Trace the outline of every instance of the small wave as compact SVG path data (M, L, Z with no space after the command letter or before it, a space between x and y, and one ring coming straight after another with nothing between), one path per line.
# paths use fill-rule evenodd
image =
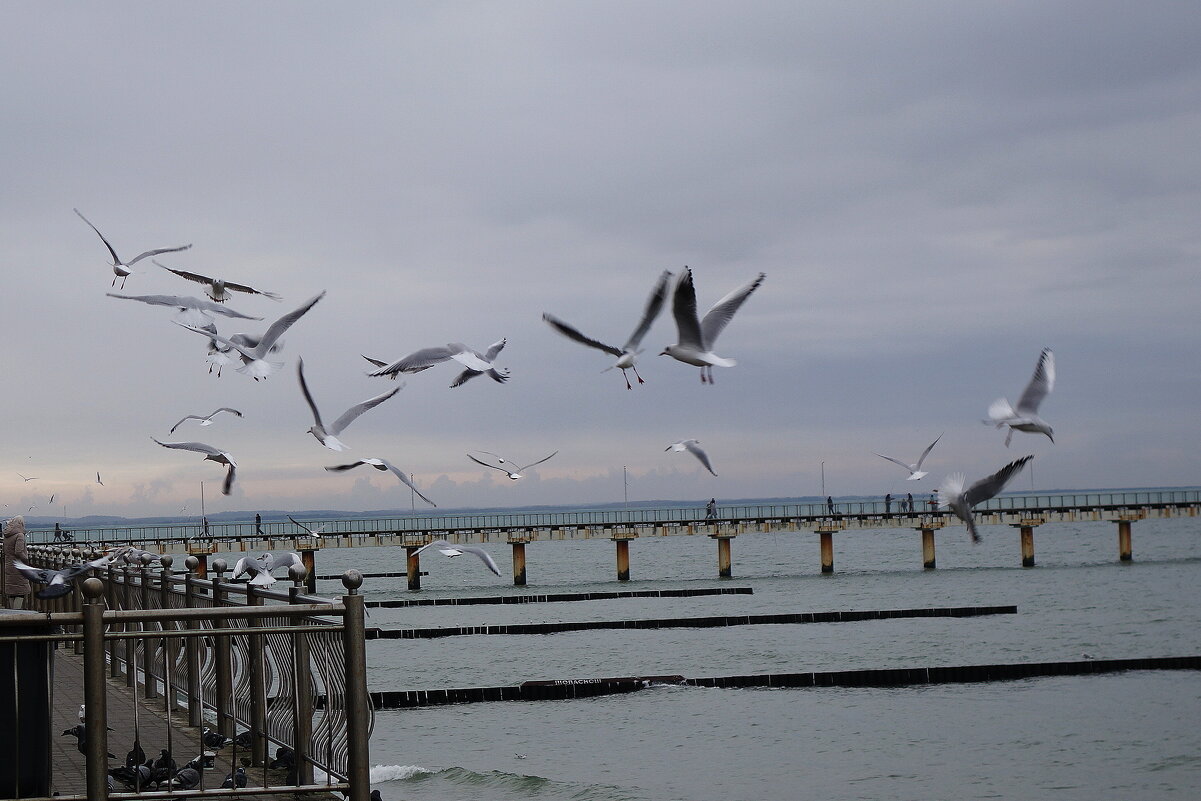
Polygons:
M428 775L434 772L422 766L412 765L403 766L399 765L375 765L370 768L370 780L372 784L410 779L416 776Z
M526 799L535 797L551 801L562 799L566 801L645 801L645 797L633 789L606 785L587 785L559 781L543 777L499 771L479 772L456 766L444 769L431 774L413 775L423 781L440 781L460 788L471 787L475 793L486 791L487 796L496 799Z

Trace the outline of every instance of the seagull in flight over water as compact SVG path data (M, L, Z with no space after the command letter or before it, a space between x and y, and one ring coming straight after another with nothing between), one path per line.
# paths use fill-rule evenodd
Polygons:
M668 355L681 362L701 367L701 382L713 384L712 366L732 367L736 364L735 360L722 357L713 352L715 341L738 309L763 282L765 274L761 273L753 280L723 297L698 322L695 290L690 269L686 266L677 278L673 296L673 312L678 330L677 343L669 345L658 355Z
M145 258L165 253L181 251L191 248L191 244L179 247L155 249L144 252L126 262L121 261L112 246L104 236L78 209L74 209L75 213L96 232L109 251L113 260L112 269L114 273L114 278L111 286L115 286L117 277L122 279L121 289L123 290L126 278L133 272L131 268L133 264Z
M111 554L82 564L70 566L59 570L33 567L16 558L12 559L12 566L30 581L46 586L35 595L41 599L49 599L68 594L71 590L73 582L78 576L85 574L93 568L105 567L111 559Z
M423 371L435 365L452 359L458 362L466 368L449 384L452 389L481 374L486 373L496 382L503 383L509 379L508 370L498 371L492 363L506 344L506 338L492 344L483 355L461 343L450 343L445 346L421 349L391 364L366 356L362 357L380 369L368 374L370 377L387 376L394 379L401 373L414 373Z
M1011 406L1006 398L999 398L991 404L988 410L989 419L982 422L995 424L996 428L1009 427L1005 443L1008 448L1014 430L1044 434L1054 443L1052 427L1037 414L1039 406L1046 396L1052 391L1055 380L1055 367L1053 354L1051 348L1044 348L1041 353L1033 375L1019 400L1016 410Z
M181 324L199 326L211 325L214 321L212 314L218 314L232 318L252 320L259 320L263 318L245 315L234 310L206 300L189 296L161 295L144 295L134 296L109 292L106 296L122 299L136 300L147 304L177 308L178 313L173 320Z
M525 471L548 460L557 454L557 450L544 458L524 466L518 466L515 462L496 455L489 452L482 452L492 456L496 456L499 460L499 464L492 464L479 459L470 454L466 454L471 460L481 465L504 472L510 480L517 480L523 478ZM509 470L503 466L505 463L514 465L515 470Z
M481 548L468 545L454 545L445 540L435 540L417 549L413 553L414 557L431 548L437 548L444 556L453 557L468 553L476 556L497 576L501 575L499 568L488 552Z
M350 464L331 466L326 466L325 470L333 472L342 472L350 470L362 465L369 465L378 470L391 472L404 484L410 488L416 495L432 506L437 507L435 503L423 495L407 475L389 462L380 458L365 458Z
M699 440L693 439L687 439L669 445L665 450L679 452L687 451L695 456L712 475L717 476L711 465L709 458L706 452L700 447Z
M544 313L541 318L560 333L568 338L587 346L598 349L617 357L617 362L605 370L617 368L621 370L628 389L633 389L626 374L626 369L633 369L639 385L645 383L638 373L635 364L636 357L641 352L639 345L649 328L660 312L666 298L667 284L672 274L665 270L660 275L646 303L642 317L637 326L624 345L619 348L588 337L575 328L549 313Z
M205 285L208 296L217 303L224 303L230 296L228 291L262 295L276 301L280 301L281 297L276 293L258 290L245 285L182 270L173 269L152 260L154 264L187 280Z
M237 465L232 456L227 452L206 444L198 442L167 443L158 440L152 436L152 440L161 446L167 448L189 450L205 454L204 459L213 461L228 466L226 477L223 484L222 493L226 495L230 494L235 477Z
M942 435L941 433L923 452L915 464L907 464L895 458L878 453L873 452L878 456L899 465L911 473L906 480L919 480L929 473L920 470L924 461L936 443L938 442Z
M336 436L363 413L392 397L403 388L403 384L388 391L351 407L327 428L322 422L320 414L306 383L303 370L303 360L298 357L297 370L301 390L314 418L314 425L307 430L323 445L335 451L342 451L348 449Z
M966 477L962 472L949 475L938 489L938 498L940 506L947 507L960 519L964 521L974 543L981 542L972 515L972 507L999 494L1008 482L1012 480L1034 456L1028 455L1008 464L995 473L974 483L965 489Z

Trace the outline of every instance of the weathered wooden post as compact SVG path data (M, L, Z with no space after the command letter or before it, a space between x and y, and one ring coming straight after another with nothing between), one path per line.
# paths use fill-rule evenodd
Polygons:
M1021 562L1023 567L1035 567L1033 531L1035 526L1028 521L1024 521L1017 526L1020 530Z
M407 581L409 590L420 590L421 586L420 575L420 556L417 554L418 546L405 546L407 557Z
M1120 519L1117 521L1118 527L1118 541L1119 557L1120 561L1125 562L1132 561L1131 519Z
M612 539L616 544L617 578L620 581L628 581L630 576L629 561L629 545L632 535L622 534L614 534Z
M821 573L826 574L834 573L834 557L832 537L834 532L831 530L818 530L820 543L821 565Z
M720 534L717 533L709 535L710 538L716 540L718 549L718 573L719 577L726 578L732 577L731 541L735 536L732 534Z
M934 529L924 527L920 529L922 538L923 562L924 569L936 569L936 555Z
M523 541L511 541L514 586L525 586L527 582L526 561L526 543Z

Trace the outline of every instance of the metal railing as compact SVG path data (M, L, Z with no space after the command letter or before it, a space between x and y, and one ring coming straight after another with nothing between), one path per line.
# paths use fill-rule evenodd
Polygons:
M592 509L539 512L503 512L337 519L310 522L322 538L387 533L421 533L466 530L672 524L704 521L704 504L660 508ZM309 537L290 522L271 521L257 525L253 522L80 528L71 532L77 543L127 543L145 545L191 540L217 544L247 539L288 539ZM1009 493L976 505L976 512L1029 510L1034 511L1131 508L1201 503L1201 489L1177 489L1076 493ZM839 499L831 501L766 504L720 504L716 515L719 520L771 519L804 520L822 519L834 515L878 515L907 513L902 506L904 495L897 495L888 506L882 497ZM913 514L930 512L930 493L926 492L913 497ZM32 533L39 539L47 539L54 533L46 528Z
M187 572L173 573L169 554L156 561L144 554L140 563L94 569L94 577L76 581L71 593L34 605L49 616L28 616L30 624L56 624L64 633L45 636L70 643L84 656L87 794L60 798L107 798L107 724L109 696L106 674L132 688L135 703L161 703L169 727L181 723L180 741L202 745L201 726L234 739L241 732L252 767L264 766L261 785L241 790L204 790L204 797L229 798L338 791L354 801L367 801L370 791L368 741L373 722L366 681L363 597L358 592L363 576L350 570L342 578L347 594L334 601L302 594L304 567L291 568L292 587L283 593L221 578L227 566L219 559L211 566L215 579L201 578L196 557L186 559ZM56 570L101 555L53 546L30 545L31 563ZM290 749L295 767L281 784L270 783L266 769L272 747ZM140 791L138 798L186 797L190 791Z

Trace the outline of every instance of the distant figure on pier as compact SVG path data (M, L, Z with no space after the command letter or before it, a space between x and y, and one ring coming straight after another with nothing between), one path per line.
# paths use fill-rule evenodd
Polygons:
M907 493L906 506L907 504L907 511L911 513L914 511L913 502L913 497L911 493Z
M832 496L827 496L826 501L827 507L829 514L835 514L835 508L832 500Z
M209 522L206 516L202 518L203 526L203 532L206 537L209 535Z
M59 523L56 521L54 532L54 541L57 542L61 541L70 542L74 541L71 530L62 530Z
M891 507L892 497L890 493L887 493L884 498L885 508L885 514L887 515L891 513Z
M261 527L261 515L257 512L255 516L255 520L256 536L264 536L264 533Z
M0 574L0 578L3 582L4 608L24 609L25 598L31 591L31 587L26 577L14 565L15 560L26 562L29 558L26 547L24 516L17 516L7 521L3 528L3 546L0 550Z
M931 511L936 511L938 507L937 497L936 493L931 493L930 499L928 502L929 507Z
M713 498L706 504L706 519L716 519L717 515L717 510L715 498Z

